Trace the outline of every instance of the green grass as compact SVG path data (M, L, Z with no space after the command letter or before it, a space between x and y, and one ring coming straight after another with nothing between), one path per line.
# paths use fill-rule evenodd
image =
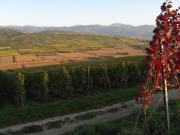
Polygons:
M40 120L51 117L55 116L59 116L88 110L98 108L105 106L114 104L115 103L125 101L136 98L139 94L140 88L138 87L133 87L135 88L120 89L106 90L106 91L93 96L79 96L74 98L70 100L61 100L57 99L52 102L47 104L37 103L32 103L22 108L18 108L11 105L8 105L0 110L0 127L4 127L16 124L25 123L27 122Z

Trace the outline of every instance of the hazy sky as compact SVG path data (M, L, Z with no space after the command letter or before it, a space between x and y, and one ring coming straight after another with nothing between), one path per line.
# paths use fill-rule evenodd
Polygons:
M166 0L0 0L0 25L23 25L46 26L69 26L83 24L81 25L94 24L101 24L106 25L114 23L122 23L134 25L155 24L155 20L156 16L160 13L160 5ZM174 0L174 7L180 6L180 0Z

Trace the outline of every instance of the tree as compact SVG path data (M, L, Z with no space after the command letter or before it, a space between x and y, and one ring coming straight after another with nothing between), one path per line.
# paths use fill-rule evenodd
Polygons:
M24 106L25 99L25 95L26 91L24 87L25 84L24 83L25 77L24 79L24 74L20 71L18 71L16 76L17 76L18 81L18 85L17 92L20 97L21 105Z
M161 7L161 11L162 11L158 17L157 16L156 23L157 27L154 30L154 35L149 47L149 48L146 49L147 57L143 60L145 61L147 65L147 69L145 73L145 83L140 86L145 90L140 92L140 94L141 98L137 98L140 103L143 109L143 111L146 117L146 108L147 110L149 104L152 103L152 96L157 90L164 91L164 97L166 113L166 120L168 132L170 132L169 112L168 107L168 99L167 88L170 87L179 88L178 74L180 70L180 34L180 12L179 14L180 6L178 9L172 10L171 11L172 6L172 2L170 1L166 1Z

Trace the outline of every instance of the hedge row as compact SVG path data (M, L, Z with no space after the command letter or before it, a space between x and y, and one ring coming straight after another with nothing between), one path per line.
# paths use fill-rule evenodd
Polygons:
M142 81L141 77L144 68L141 62L134 62L130 61L126 62L117 61L115 62L107 62L86 64L69 64L60 66L56 68L52 68L44 70L32 71L25 70L17 71L0 71L0 101L1 103L9 101L17 105L23 105L30 100L37 101L47 101L50 97L63 98L70 98L77 94L88 95L92 95L104 88L122 88L132 86Z

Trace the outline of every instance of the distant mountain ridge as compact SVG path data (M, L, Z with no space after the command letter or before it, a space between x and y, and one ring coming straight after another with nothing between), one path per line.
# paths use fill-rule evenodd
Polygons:
M118 35L123 37L140 38L151 38L153 33L152 32L155 27L154 25L145 25L135 26L118 23L113 23L115 24L107 25L77 25L69 27L47 27L29 26L0 26L0 28L8 28L18 30L22 32L36 33L46 31L66 31L70 31L82 33L96 34L113 35Z

